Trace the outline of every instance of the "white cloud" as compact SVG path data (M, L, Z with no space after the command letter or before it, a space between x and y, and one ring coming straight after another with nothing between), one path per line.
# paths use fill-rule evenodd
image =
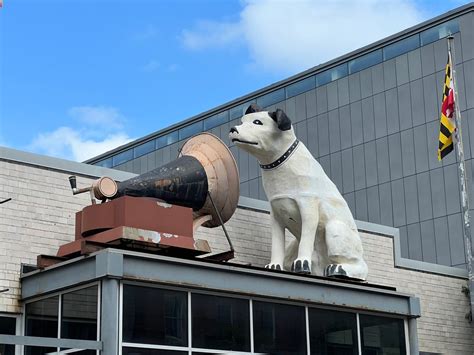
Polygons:
M52 131L39 133L33 140L28 148L35 152L48 155L78 161L83 161L127 143L133 140L123 130L123 123L125 120L118 110L112 107L95 106L82 106L80 107L74 107L68 110L69 115L75 120L73 127L62 126Z
M357 1L345 0L330 1L316 0L259 0L248 0L244 2L239 21L235 22L200 22L191 30L187 29L182 32L182 42L190 50L206 49L212 47L222 47L241 42L247 47L253 61L252 66L265 70L288 73L309 68L363 46L420 22L423 16L411 0L361 0Z

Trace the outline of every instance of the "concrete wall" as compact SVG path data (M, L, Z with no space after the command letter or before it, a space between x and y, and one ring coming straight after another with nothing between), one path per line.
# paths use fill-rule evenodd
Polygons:
M18 301L20 293L19 275L21 263L35 264L38 254L54 255L61 244L71 241L74 237L74 213L90 203L88 194L72 196L68 181L71 172L83 169L84 165L74 163L60 169L53 163L48 167L28 164L25 159L22 163L6 159L7 154L0 154L0 199L13 198L10 202L0 205L0 289L9 288L8 292L0 294L0 312L19 313L21 309ZM418 323L420 351L449 354L472 354L474 347L474 328L464 317L468 310L468 299L461 291L466 282L465 278L394 267L396 263L400 264L399 249L393 247L400 242L395 229L366 224L364 229L373 231L361 233L369 269L369 282L379 284L394 286L400 291L416 295L421 299L422 316ZM255 201L254 208L239 208L233 217L226 225L237 252L236 262L262 266L269 261L270 245L269 216L264 206ZM221 228L209 229L202 228L195 237L209 240L211 247L216 251L229 249ZM79 187L86 186L94 179L85 173L77 178ZM456 274L462 270L449 268L440 271ZM104 175L114 175L114 170L103 170ZM31 155L31 160L37 163L41 157ZM422 263L427 270L432 264ZM433 264L434 271L438 266Z

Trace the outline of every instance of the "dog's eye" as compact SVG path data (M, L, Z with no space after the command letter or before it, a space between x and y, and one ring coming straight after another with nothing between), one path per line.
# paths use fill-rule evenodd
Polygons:
M255 120L254 119L253 124L259 125L263 125L263 123L259 120Z

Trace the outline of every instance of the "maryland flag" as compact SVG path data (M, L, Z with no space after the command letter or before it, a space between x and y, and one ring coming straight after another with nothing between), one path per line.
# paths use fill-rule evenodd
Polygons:
M454 89L452 76L451 55L448 53L448 61L446 67L441 113L440 124L439 142L438 153L438 160L441 161L446 155L452 151L454 147L453 142L453 134L456 129L453 116L455 103L454 96Z

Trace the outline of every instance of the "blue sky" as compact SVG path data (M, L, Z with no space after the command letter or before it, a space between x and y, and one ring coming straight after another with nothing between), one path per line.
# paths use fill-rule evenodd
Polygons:
M5 0L0 12L0 145L80 161L180 121L292 75L459 6L468 1L361 0L357 1L263 0L259 1L203 0L138 0L132 1L114 0Z

